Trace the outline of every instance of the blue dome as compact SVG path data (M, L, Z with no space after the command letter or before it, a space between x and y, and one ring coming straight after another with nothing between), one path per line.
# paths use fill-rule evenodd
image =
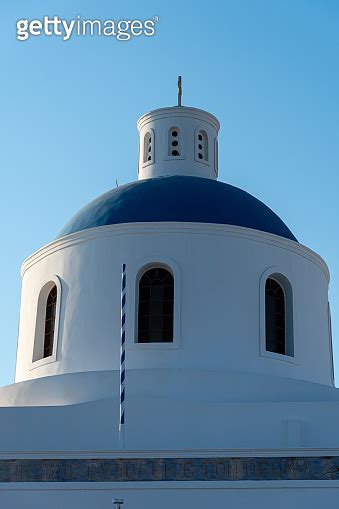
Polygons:
M289 229L279 217L269 208L257 199L246 192L231 185L205 178L186 176L170 176L141 180L118 187L100 196L79 211L64 227L57 238L91 228L114 224L148 222L188 222L226 224L249 228L274 234L294 241L298 241Z

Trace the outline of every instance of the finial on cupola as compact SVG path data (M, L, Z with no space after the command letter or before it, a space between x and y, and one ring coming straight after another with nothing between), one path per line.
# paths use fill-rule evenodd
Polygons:
M181 107L182 105L182 76L178 76L178 106Z

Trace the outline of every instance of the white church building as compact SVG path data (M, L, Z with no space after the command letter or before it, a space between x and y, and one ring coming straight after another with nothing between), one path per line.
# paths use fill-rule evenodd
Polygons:
M72 509L140 509L339 508L339 392L334 386L331 328L328 298L329 270L320 256L301 244L274 211L246 192L218 180L218 121L212 114L192 107L177 106L154 110L140 117L137 126L140 134L138 180L106 192L79 211L55 239L25 260L22 267L22 292L15 383L0 389L0 509Z

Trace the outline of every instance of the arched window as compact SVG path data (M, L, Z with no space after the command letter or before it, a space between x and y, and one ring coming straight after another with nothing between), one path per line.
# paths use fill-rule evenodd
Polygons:
M267 351L285 355L287 354L286 343L286 311L285 294L281 285L274 278L267 278L265 286L265 316L266 338L266 349Z
M143 158L143 163L146 164L152 164L154 161L154 134L152 130L149 130L144 136Z
M138 322L137 339L138 343L165 342L173 342L174 279L172 273L168 270L162 267L153 267L146 271L141 277L139 283Z
M202 130L197 130L196 133L195 148L196 156L196 160L201 161L208 162L208 137L206 131Z
M173 127L169 130L168 139L168 156L173 157L181 157L181 145L180 132L179 128L175 127Z
M36 365L40 365L46 362L51 362L56 360L60 310L61 296L61 284L58 276L53 276L41 289L38 297L36 321L32 360L33 364L39 361Z
M55 284L50 291L47 299L45 313L45 322L44 339L43 358L50 357L53 352L53 348L55 328L56 313L57 295L57 288Z

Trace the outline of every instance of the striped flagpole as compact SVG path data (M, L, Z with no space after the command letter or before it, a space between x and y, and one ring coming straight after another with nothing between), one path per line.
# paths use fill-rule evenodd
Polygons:
M125 411L125 345L126 335L125 331L126 311L126 264L122 264L122 274L121 297L121 334L120 357L120 408L119 431L119 441L121 448L124 448L124 439Z

